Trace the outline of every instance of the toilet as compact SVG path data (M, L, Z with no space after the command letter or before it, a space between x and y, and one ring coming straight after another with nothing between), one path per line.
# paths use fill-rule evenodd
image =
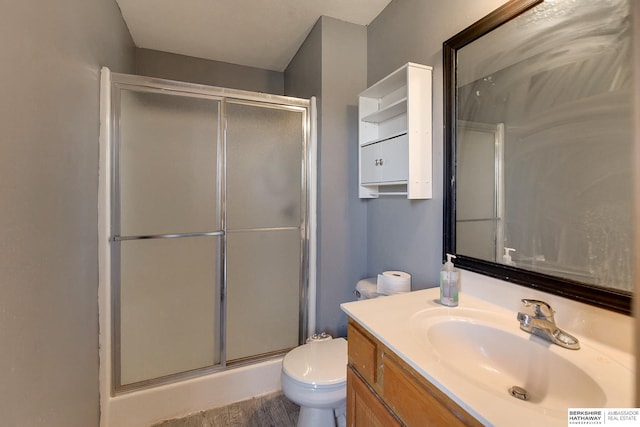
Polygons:
M339 425L345 425L344 419L346 399L347 341L343 338L333 338L324 334L322 339L313 340L292 350L286 354L283 360L281 378L283 394L290 400L300 406L300 410L297 427L321 427L336 426L336 415L339 419Z

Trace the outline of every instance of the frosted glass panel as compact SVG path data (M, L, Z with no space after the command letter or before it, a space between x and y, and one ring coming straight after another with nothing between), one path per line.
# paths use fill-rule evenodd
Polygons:
M466 128L463 124L459 124L459 132L457 142L457 196L460 200L457 205L457 220L487 219L496 217L496 175L499 166L496 162L495 141L495 132L483 131ZM460 251L464 254L469 255L464 251Z
M219 102L213 100L172 95L121 90L119 160L121 235L143 235L213 231L219 229L216 212L217 204L217 151Z
M229 103L227 107L227 141L226 145L227 167L227 225L229 229L293 226L300 226L301 184L303 145L303 112Z
M298 345L300 297L300 233L296 230L256 232L244 233L230 233L227 238L227 361L290 348Z
M121 329L121 384L126 384L213 365L219 362L219 350L216 339L219 316L219 302L216 297L217 269L220 237L193 237L185 238L121 241Z
M456 236L457 240L456 245L464 250L464 255L487 260L495 261L496 257L496 222L492 221L472 221L468 222L457 222L456 226L459 231Z
M456 235L456 249L458 253L482 259L495 261L499 236L497 227L501 225L497 207L498 188L496 180L499 175L499 166L496 153L496 126L459 122L458 126L457 147L457 199L456 226L458 231Z

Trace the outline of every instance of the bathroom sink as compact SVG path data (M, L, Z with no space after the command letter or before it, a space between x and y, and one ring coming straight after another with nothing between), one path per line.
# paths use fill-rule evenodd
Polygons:
M520 330L515 314L511 316L481 310L443 307L416 312L411 320L412 328L435 368L430 371L435 377L446 378L450 383L452 376L461 388L475 388L480 392L517 405L526 405L549 416L566 417L567 408L596 408L610 406L619 402L620 385L629 382L630 372L622 366L587 344L577 351L562 348L543 339Z
M538 296L522 292L483 282L481 287L467 278L466 289L482 294L491 294L497 303L466 293L461 294L458 307L446 307L438 302L439 288L433 288L381 298L342 304L343 310L428 381L482 424L498 427L566 427L569 408L634 408L634 359L631 353L623 349L631 337L631 320L558 299L550 302L556 306L558 327L580 340L580 350L564 348L522 330L517 315L522 299ZM480 280L470 272L465 272L470 277Z

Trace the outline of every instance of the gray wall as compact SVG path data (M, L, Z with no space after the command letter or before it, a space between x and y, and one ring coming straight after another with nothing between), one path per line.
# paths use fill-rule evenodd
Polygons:
M354 299L352 292L357 281L366 275L366 204L358 198L357 177L357 95L366 88L366 27L327 17L321 17L285 72L285 95L304 97L317 96L319 101L318 185L318 263L317 286L317 330L330 332L337 335L346 335L346 317L339 307L340 303Z
M405 270L413 275L413 288L418 289L436 286L442 259L443 205L443 114L442 43L458 32L501 5L504 0L450 0L446 2L434 0L393 0L367 28L367 77L369 86L409 61L433 66L433 200L411 201L399 198L383 198L367 202L367 234L368 246L367 269L370 276L389 269Z
M303 98L317 97L316 101L316 105L318 112L317 122L318 130L318 140L320 140L322 129L322 118L321 114L322 108L322 99L321 95L322 85L322 18L317 21L301 46L286 68L284 74L284 93L288 96L293 96Z
M275 94L284 94L284 73L222 62L209 60L148 49L136 48L135 61L135 73L140 75L175 80L221 87Z
M4 6L0 18L0 168L0 231L0 364L2 375L0 383L0 425L22 427L97 426L99 421L98 361L98 295L97 205L99 113L99 71L102 64L122 72L133 72L134 51L132 41L114 0L62 0L54 2L24 0Z

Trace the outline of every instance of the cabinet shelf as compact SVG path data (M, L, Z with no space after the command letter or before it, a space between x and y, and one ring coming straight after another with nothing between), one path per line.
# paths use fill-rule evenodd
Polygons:
M407 133L406 131L403 131L380 138L371 140L363 141L359 144L363 147L369 145L392 139L403 135L406 135Z
M432 77L432 68L424 65L408 63L359 94L359 198L377 198L383 196L405 196L410 199L427 199L432 197L431 123L432 119L431 81Z
M372 195L379 196L404 196L404 197L408 196L408 192L383 192L379 193L372 193Z
M367 115L360 120L370 123L381 123L399 115L407 113L407 98L404 98L393 103L386 107Z

